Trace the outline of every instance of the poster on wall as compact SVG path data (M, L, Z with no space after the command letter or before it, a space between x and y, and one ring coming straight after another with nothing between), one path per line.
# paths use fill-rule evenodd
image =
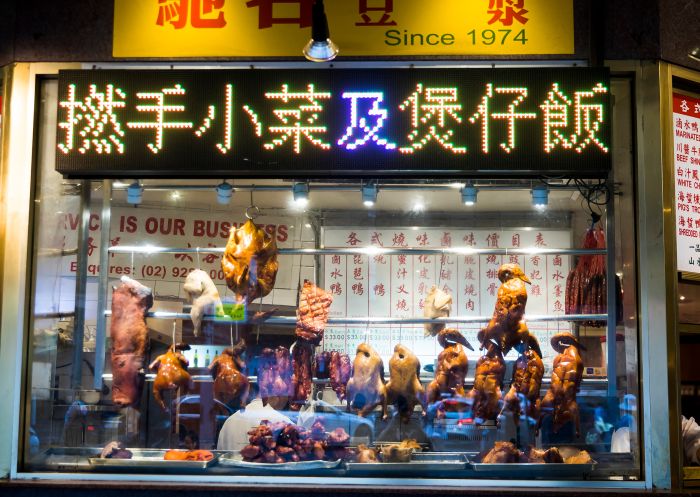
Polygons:
M700 98L674 93L673 98L674 167L676 219L677 271L700 273Z

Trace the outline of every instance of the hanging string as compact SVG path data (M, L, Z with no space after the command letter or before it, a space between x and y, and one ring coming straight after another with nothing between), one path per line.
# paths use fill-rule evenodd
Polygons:
M131 265L130 263L131 269L131 273L132 277L135 277L134 257L134 251L131 251Z
M173 350L176 343L176 327L177 325L175 319L173 322L172 337Z
M231 346L233 349L234 344L233 337L233 324L231 324L230 327L230 340Z
M197 263L197 269L200 270L200 247L196 247Z

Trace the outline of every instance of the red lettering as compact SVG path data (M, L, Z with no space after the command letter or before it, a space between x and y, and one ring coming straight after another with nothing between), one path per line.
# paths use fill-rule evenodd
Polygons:
M175 219L174 223L173 232L174 235L179 235L183 236L185 235L184 230L185 224L185 220L181 219Z
M194 221L193 230L193 236L198 237L199 237L203 236L204 232L204 221L200 220L196 220Z
M125 231L129 233L133 233L136 232L137 228L137 218L134 216L128 216L126 220L126 226Z
M74 231L77 229L79 221L79 217L77 215L71 214L67 214L68 218L70 227L70 229Z
M157 232L158 228L158 221L155 217L151 217L146 220L145 225L145 229L148 234L153 234Z
M99 229L100 227L99 221L101 217L97 214L92 213L90 216L89 223L89 231L95 231Z
M228 238L230 234L231 228L231 223L229 222L222 222L221 225L220 237L223 238Z
M277 241L279 242L283 242L287 241L288 237L288 226L286 225L279 225L277 228Z
M72 272L76 272L77 270L77 261L72 261L70 265L70 271Z
M268 235L273 236L275 235L275 225L265 225L264 228L265 231Z

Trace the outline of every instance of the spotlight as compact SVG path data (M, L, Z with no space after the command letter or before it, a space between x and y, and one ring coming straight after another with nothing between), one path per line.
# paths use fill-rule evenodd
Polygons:
M233 187L225 181L217 185L216 189L217 197L217 202L222 205L227 205L230 203L233 193Z
M143 192L144 190L142 185L137 181L128 186L127 191L127 199L128 203L135 205L141 204L143 197Z
M534 207L541 210L547 207L548 203L548 197L549 191L547 186L543 185L538 185L533 187L531 191L532 199L532 203Z
M326 14L324 9L323 0L315 0L312 9L312 38L303 49L304 56L309 60L315 62L324 62L329 61L335 58L339 51L338 47L331 41Z
M293 186L293 198L296 205L300 207L304 207L308 204L309 188L308 184L304 183L295 183Z
M171 199L174 201L176 201L180 199L181 197L181 195L179 191L173 191L170 195Z
M461 189L461 195L463 204L467 206L472 206L476 204L477 198L477 188L469 183Z
M370 184L362 186L362 196L363 204L367 207L372 207L376 202L378 194L378 189L376 184Z
M697 62L700 62L700 46L694 48L688 53L688 57L692 59Z

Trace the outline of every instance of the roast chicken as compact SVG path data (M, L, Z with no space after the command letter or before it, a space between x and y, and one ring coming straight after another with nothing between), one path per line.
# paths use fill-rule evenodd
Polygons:
M434 285L431 288L424 302L424 317L428 318L447 317L450 315L452 303L452 296L448 294ZM428 323L424 324L425 336L435 336L441 330L445 328L445 323Z
M564 460L557 447L552 447L546 450L538 449L534 447L531 447L526 450L525 454L528 463L564 463Z
M279 345L276 349L267 348L263 349L259 359L258 376L258 384L263 405L271 404L275 409L281 409L286 406L287 402L293 393L292 377L293 373L291 357L288 349Z
M204 270L196 269L189 273L185 281L183 288L190 298L192 303L190 315L193 325L193 332L195 336L199 336L202 327L202 323L205 316L215 316L224 317L223 306L217 288L209 276Z
M255 225L252 220L248 220L244 225L237 229L232 228L222 259L222 267L228 286L239 299L251 303L255 298L267 296L274 287L278 267L276 242L274 238L269 235L261 228Z
M540 346L535 336L531 335L523 319L527 300L527 294L525 283L531 284L519 265L510 263L501 265L498 272L498 277L502 284L498 289L497 298L493 315L487 326L479 332L479 340L482 344L490 340L495 340L500 346L503 354L507 354L517 343L524 343L542 357Z
M112 342L111 357L113 379L112 388L112 399L115 405L122 407L137 406L140 401L145 374L144 367L147 339L147 326L145 317L147 312L153 304L152 290L125 275L121 280L120 286L113 289L112 300L112 311L110 333Z
M472 406L472 415L476 424L481 424L486 421L497 421L499 410L499 404L506 367L500 347L497 342L491 340L483 344L487 351L477 362L473 388L468 395L468 399Z
M474 350L463 335L456 329L449 328L441 330L438 334L438 343L444 348L438 356L437 367L434 378L427 386L427 399L429 403L434 403L446 397L456 396L465 397L464 383L468 370L468 359L464 347Z
M216 399L229 406L239 408L245 406L249 395L250 385L246 372L246 365L242 356L246 349L244 340L240 340L235 346L225 349L222 354L214 358L208 368L214 380L214 395Z
M335 392L338 398L341 402L346 399L346 392L347 386L352 374L352 364L350 358L347 354L341 353L337 351L332 351L330 354L330 381L331 387Z
M358 415L365 417L381 403L383 420L387 418L387 394L384 379L384 368L382 359L376 351L367 343L361 343L357 348L356 354L353 364L353 374L347 385L348 410L352 408L358 411Z
M540 393L541 383L544 372L544 366L540 357L532 349L527 349L518 358L515 364L513 372L513 378L509 389L504 398L503 411L508 410L512 412L515 425L518 427L522 413L521 396L526 404L525 415L535 423L539 421L540 403Z
M153 385L153 392L156 402L166 411L168 410L163 399L163 392L169 390L183 389L184 393L193 389L194 385L193 381L187 370L188 362L181 351L190 349L189 345L181 343L171 345L166 353L159 356L149 365L149 369L157 373Z
M355 461L358 463L379 463L379 460L377 458L377 450L373 448L370 448L363 444L359 444L357 448L357 452Z
M402 344L397 344L394 349L394 353L389 362L390 380L386 385L387 403L395 405L403 422L408 423L416 405L420 404L422 408L422 414L425 415L425 391L419 380L420 370L420 361L414 353Z
M329 309L333 299L331 294L320 288L305 280L302 288L299 306L297 310L297 323L295 332L298 337L315 345L318 345L322 339L328 317Z
M551 414L553 432L557 433L564 425L571 421L575 425L576 436L580 437L580 418L576 395L580 387L583 371L583 362L579 353L579 349L584 349L574 335L568 332L564 332L554 335L551 339L551 346L559 353L554 359L550 387L542 400L541 407L542 412L538 426L540 428L544 414Z
M487 464L498 464L511 463L526 462L522 460L523 454L512 442L500 441L496 441L493 448L481 457L481 462Z
M305 340L297 340L294 345L292 354L293 370L292 380L293 390L293 395L290 407L293 410L300 410L306 403L312 392L312 371L313 345Z

